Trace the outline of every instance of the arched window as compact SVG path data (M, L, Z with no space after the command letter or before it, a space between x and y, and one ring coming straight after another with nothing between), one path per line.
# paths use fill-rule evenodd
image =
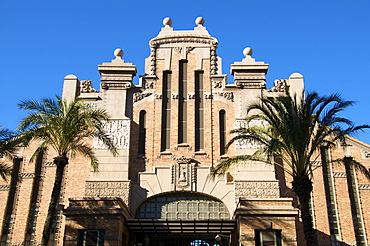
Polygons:
M182 219L184 220L189 219L193 220L198 219L204 220L205 219L231 219L227 208L222 202L212 197L203 194L183 192L174 192L172 193L165 193L149 198L138 207L135 217L138 219Z
M145 156L145 150L146 132L146 112L147 111L143 110L141 112L140 110L139 121L139 139L138 154L142 156Z
M221 110L219 113L219 126L220 144L220 155L222 155L226 154L226 148L225 150L226 144L226 114L225 110Z

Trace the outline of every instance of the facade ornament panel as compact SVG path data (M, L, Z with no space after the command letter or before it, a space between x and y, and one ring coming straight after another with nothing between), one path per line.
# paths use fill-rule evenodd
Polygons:
M129 145L130 122L129 120L110 120L105 122L104 127L105 130L111 138L117 149L128 149ZM93 144L93 148L98 149L107 149L103 142L95 138L94 137Z
M236 201L239 201L239 198L279 198L280 193L279 189L279 185L278 181L261 181L254 180L250 181L235 181L235 195Z
M85 196L90 197L119 197L127 204L129 203L129 199L130 181L87 181L85 185Z
M90 93L99 92L96 89L92 88L92 84L91 80L81 80L80 83L81 89L81 93Z
M136 102L142 100L144 98L149 96L153 94L154 93L147 93L137 92L139 93L134 93L133 96L133 101Z

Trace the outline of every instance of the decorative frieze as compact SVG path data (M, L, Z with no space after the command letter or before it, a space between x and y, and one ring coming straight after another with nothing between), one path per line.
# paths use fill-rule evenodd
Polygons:
M358 184L358 188L361 190L370 190L370 184Z
M117 149L128 149L129 147L129 139L130 125L130 121L128 120L110 120L105 122L104 127L105 132L107 132L110 138L111 138ZM98 149L107 149L107 147L102 141L97 139L98 138L94 138L93 144L93 148Z
M47 167L56 167L56 164L53 162L44 162L44 166Z
M87 181L85 185L85 196L88 197L120 197L127 205L129 201L130 181Z
M133 101L136 102L141 100L146 97L150 97L149 96L153 94L151 93L145 93L137 92L139 93L134 93L133 96Z
M233 92L219 92L217 93L220 97L221 96L227 99L232 101L233 103L234 99L234 95Z
M235 196L237 202L240 198L278 198L279 196L279 186L278 181L259 181L253 180L255 181L235 181Z
M333 172L333 177L336 178L346 178L346 173L344 172Z
M8 191L10 189L10 185L0 185L0 191Z
M162 94L158 93L156 93L155 95L154 93L154 98L158 100L162 99Z
M209 93L204 93L204 98L207 99L213 99L213 94Z
M21 179L31 179L35 177L35 174L33 173L20 173L19 176Z

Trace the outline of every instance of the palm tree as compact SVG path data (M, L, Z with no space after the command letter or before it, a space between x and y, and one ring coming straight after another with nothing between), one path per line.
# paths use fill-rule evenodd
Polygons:
M16 148L19 143L19 141L17 141L16 136L13 132L8 129L1 126L0 127L0 157L5 157L11 160L12 159L14 158ZM7 178L11 173L11 167L4 162L0 160L0 175L2 179L6 180Z
M22 101L19 105L20 109L28 110L31 112L21 122L18 127L21 132L22 137L27 144L32 140L38 140L39 144L32 156L30 160L34 160L38 155L47 148L54 149L57 155L54 159L54 163L57 168L47 216L43 230L42 241L42 245L46 246L49 241L52 227L61 190L65 167L69 163L69 159L74 157L77 154L81 154L90 160L92 168L96 171L98 168L98 160L94 154L91 146L86 143L86 139L95 137L100 140L115 154L117 153L114 144L104 130L104 122L108 120L108 116L104 109L93 109L89 107L80 99L76 99L70 102L64 101L59 96L55 99L44 99L41 101L28 100Z
M310 196L313 188L312 181L312 172L314 168L312 164L312 160L316 160L319 156L318 151L320 147L334 144L337 141L345 141L346 136L370 126L366 125L356 126L349 120L338 116L341 111L354 104L354 102L343 100L337 93L329 96L320 96L316 93L309 93L305 96L284 97L260 98L259 102L249 106L248 113L252 111L259 113L250 116L246 119L248 123L254 122L259 120L266 123L265 126L257 124L248 128L242 128L231 131L237 135L228 143L227 148L234 142L239 140L248 141L255 141L261 146L254 154L238 156L223 161L214 168L212 172L213 176L224 174L230 166L239 162L248 161L259 161L280 166L288 174L292 177L292 188L299 200L302 221L306 243L308 246L317 245L316 239L309 207ZM370 178L370 173L364 166L354 160L351 164ZM282 162L278 162L279 158Z

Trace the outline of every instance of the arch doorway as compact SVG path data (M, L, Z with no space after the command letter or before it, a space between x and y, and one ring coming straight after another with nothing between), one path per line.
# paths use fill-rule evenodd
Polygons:
M141 246L151 245L158 246L176 245L183 246L226 246L230 245L231 236L235 228L235 221L230 219L230 214L223 202L213 197L201 193L189 192L169 192L150 197L142 202L136 211L135 215L135 219L127 220L127 224L129 228L134 234L136 245Z

